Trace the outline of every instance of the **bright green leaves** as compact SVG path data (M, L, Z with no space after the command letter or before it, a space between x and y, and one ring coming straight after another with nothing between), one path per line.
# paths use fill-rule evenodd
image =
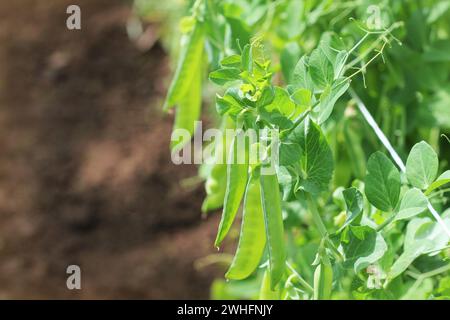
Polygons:
M223 67L230 67L239 68L241 64L241 56L236 54L234 54L224 58L220 63Z
M243 109L244 105L239 94L239 89L232 87L227 90L223 96L217 95L216 98L216 109L219 115L225 115L227 114L231 116L237 116Z
M234 138L232 143L228 161L227 174L227 182L222 215L217 235L214 246L219 247L221 243L226 236L233 222L239 207L246 188L248 175L248 163L249 159L247 146L245 146L243 151L240 147L239 141L245 141L243 132L241 130Z
M224 96L216 95L216 106L217 112L221 115L228 114L235 120L242 111L252 111L253 114L255 108L260 108L269 104L274 100L275 96L274 90L270 83L272 75L269 69L270 62L265 59L264 53L261 46L248 44L242 50L240 55L235 54L224 58L221 62L221 67L209 74L209 79L220 86L233 85L227 89Z
M264 110L268 112L277 112L281 115L286 117L290 117L295 110L296 105L290 98L289 93L284 89L280 87L274 87L274 96L272 101L268 104L264 106Z
M311 119L307 118L291 130L281 142L279 150L279 161L281 166L278 172L283 191L283 198L288 199L289 197L300 196L301 192L306 192L315 195L327 190L333 173L333 158L331 150L321 129Z
M260 261L265 248L266 240L263 209L262 208L260 185L259 177L256 171L249 180L246 191L244 201L243 217L240 236L237 250L231 266L226 274L226 278L238 280L247 278L257 267Z
M294 143L299 145L301 149L300 162L302 170L296 190L301 190L313 194L317 194L327 189L333 173L333 158L331 150L320 128L313 122L307 118L296 128L291 133L288 137L288 142ZM280 152L284 152L281 146Z
M241 68L241 61L242 59L240 55L235 54L226 57L220 62L221 68L211 72L209 75L209 80L216 84L220 86L224 86L229 83L235 81L240 80Z
M186 42L184 47L182 48L175 74L168 91L164 108L166 110L182 101L190 92L191 84L199 73L201 73L204 42L204 28L201 22L196 21L191 32L186 37Z
M344 190L342 192L346 206L346 212L347 214L345 222L341 228L342 229L353 222L361 215L363 211L364 201L363 196L359 190L353 187Z
M322 89L332 84L334 76L333 64L328 58L324 51L326 50L325 45L321 43L317 49L313 50L310 56L309 61L309 69L312 81L313 81L317 88Z
M388 277L392 279L403 273L416 258L423 254L437 252L445 247L449 241L449 237L444 231L441 225L427 217L423 218L415 218L408 223L404 244L404 251L391 267ZM449 214L444 214L443 220L450 228L450 219Z
M378 151L369 158L367 168L368 173L365 180L365 193L370 203L380 210L387 212L394 210L399 199L401 182L400 184L400 174L398 170L387 156Z
M446 184L450 183L450 170L448 170L441 174L428 188L425 193L427 195L429 195L432 191L445 185Z
M387 250L387 245L382 236L373 229L367 226L351 226L345 230L342 236L342 245L345 256L344 267L349 268L353 268L356 273L382 258Z
M317 119L318 124L325 122L330 116L337 101L348 89L350 85L350 80L343 80L341 81L336 81L331 85L327 85L324 90L320 96L320 102L318 106L313 113Z
M228 83L228 82L232 82L240 79L240 70L236 68L224 68L211 72L209 75L209 79L214 83L218 85L222 86Z
M287 83L291 82L293 71L299 59L301 54L301 50L297 42L291 42L286 45L281 53L280 58L280 62L283 75Z
M281 279L284 273L286 257L286 250L284 244L284 230L282 213L281 208L281 199L277 177L275 174L261 174L260 178L261 190L261 200L264 214L264 218L267 238L267 243L269 258L270 282L270 287L273 291L276 285Z
M302 56L296 65L293 71L291 83L292 87L296 90L301 88L310 90L312 91L314 85L312 81L311 76L308 69L308 56Z
M347 57L347 52L344 50L339 50L336 48L337 44L336 38L330 33L324 33L318 47L314 50L312 52L309 59L309 68L312 80L319 90L325 90L326 87L330 87L335 84L334 80L341 78Z
M435 152L426 142L422 141L414 146L411 151L408 157L406 165L406 173L408 180L413 186L423 190L428 188L437 176L438 169L439 163L438 158Z
M438 171L439 163L438 156L431 146L424 141L422 141L413 146L407 160L406 167L406 173L408 180L414 187L425 190L425 195L430 195L435 190L450 182L450 170L443 173L436 179Z
M337 101L347 90L350 84L350 80L343 77L343 73L348 54L345 50L339 50L334 48L335 42L331 34L327 33L322 38L318 47L312 51L310 56L304 56L300 59L295 67L290 80L291 91L295 91L299 89L307 89L315 95L314 98L319 100L317 105L312 111L312 116L319 125L325 122L330 116Z
M428 200L422 192L418 188L414 188L407 191L402 198L399 210L395 217L396 220L408 219L417 215L423 212L427 209Z

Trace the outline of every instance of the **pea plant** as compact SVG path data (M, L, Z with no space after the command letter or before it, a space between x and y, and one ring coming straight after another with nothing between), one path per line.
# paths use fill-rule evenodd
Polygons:
M214 246L219 248L227 237L233 239L235 217L242 211L235 255L227 263L226 281L219 279L212 284L212 298L310 299L450 299L450 266L449 262L450 212L448 201L450 170L445 170L450 158L450 147L445 135L450 131L450 5L448 1L290 0L197 0L188 2L187 14L180 22L180 45L173 55L177 61L164 106L166 112L175 107L174 134L181 129L189 135L173 135L171 148L173 153L184 152L197 129L204 101L204 115L219 125L221 133L234 128L234 139L216 138L204 147L214 151L208 161L200 166L200 176L205 179L206 197L201 208L205 213L223 210ZM256 161L249 161L254 153L262 154ZM251 140L249 132L256 133Z

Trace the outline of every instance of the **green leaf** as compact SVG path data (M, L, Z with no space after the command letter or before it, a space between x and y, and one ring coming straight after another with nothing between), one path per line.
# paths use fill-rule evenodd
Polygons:
M236 115L241 112L243 108L241 99L239 95L239 89L232 87L226 91L224 96L216 95L216 109L219 115L223 115L227 114L232 115Z
M201 67L203 52L204 29L203 24L196 22L192 31L187 37L186 45L182 48L175 74L170 85L164 106L164 110L166 110L178 103L189 94L189 88L191 87L191 83L194 79L195 75L201 72Z
M301 88L310 90L311 91L313 89L313 85L311 77L308 68L308 58L307 56L303 56L298 62L295 67L292 76L291 84L294 88L296 90Z
M387 250L387 245L383 237L373 229L367 226L350 226L349 229L346 241L342 243L345 256L344 267L347 268L353 268L356 273L381 259Z
M388 277L392 279L403 273L416 258L425 253L435 252L444 248L450 239L439 223L434 221L427 217L424 218L415 218L408 223L404 244L404 251L392 266L389 272ZM450 219L449 215L444 215L443 219L447 226L450 227Z
M214 71L209 74L209 79L214 83L218 85L222 86L230 82L232 82L240 79L240 70L236 68L222 68L215 71Z
M431 146L426 143L424 140L414 145L408 157L406 165L406 173L408 180L413 186L423 190L428 188L435 179L437 175L439 162L437 155Z
M253 70L253 63L252 50L252 46L248 44L244 47L242 54L242 61L241 68L246 71L250 74L252 74Z
M287 166L295 163L299 161L300 158L302 153L300 145L296 143L291 142L287 141L289 142L283 142L280 144L279 155L279 159L280 165L285 166Z
M300 88L291 94L291 100L293 101L303 109L305 109L310 106L311 106L312 102L312 93L309 89Z
M334 79L338 79L342 77L343 75L344 68L347 58L347 52L343 50L342 50L338 52L336 56L333 64L334 74Z
M271 86L268 86L264 88L259 99L257 100L256 105L259 108L263 107L270 104L274 101L276 97L276 93L275 88Z
M425 193L425 195L429 195L431 192L440 187L448 183L450 183L450 170L447 170L438 177L428 188Z
M316 117L318 125L324 123L330 116L337 101L348 89L350 84L350 80L337 79L332 85L333 86L327 85L320 97L320 103L314 112L314 116Z
M313 50L308 61L311 78L315 85L320 89L324 89L327 85L331 85L333 81L334 77L334 71L332 63L329 60L324 52L324 51L321 45L317 49Z
M395 220L408 219L417 215L423 212L427 209L428 204L428 200L422 192L422 191L416 188L408 190L402 198L399 210L395 217Z
M365 193L370 203L382 211L389 212L395 208L398 202L399 198L401 184L400 181L400 174L398 170L388 157L381 152L377 151L369 158L367 168L368 173L365 180Z
M320 42L319 47L330 63L332 64L333 68L334 79L339 79L342 75L347 58L348 54L341 39L337 35L332 32L326 32L322 34Z
M346 207L347 217L345 222L341 229L345 228L347 225L351 224L354 220L360 216L363 211L364 201L363 196L359 190L353 187L351 187L342 191L343 197L345 201Z
M223 67L238 68L241 66L241 56L239 55L234 54L224 58L224 59L220 61L220 63Z
M264 109L268 112L277 111L281 114L287 117L291 115L294 111L295 110L295 106L294 102L290 99L289 93L284 89L280 87L274 87L274 97L270 104L264 106Z
M301 55L301 51L300 47L297 42L291 42L286 44L281 53L280 58L281 70L285 79L286 83L290 83L293 75L293 71Z
M296 191L300 189L313 194L317 194L328 189L329 182L331 181L333 170L333 156L330 148L319 126L318 126L307 117L303 122L290 133L288 137L288 141L299 144L302 150L302 155L300 159L300 163L303 170L298 187Z

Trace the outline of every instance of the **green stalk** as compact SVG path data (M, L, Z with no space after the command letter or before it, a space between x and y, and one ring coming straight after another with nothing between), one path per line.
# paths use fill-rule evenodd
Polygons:
M314 222L322 237L323 238L327 240L324 240L328 243L329 247L333 252L338 260L341 261L343 260L342 254L337 250L333 242L329 239L328 234L328 232L324 223L321 217L316 204L309 193L307 193L306 196L307 201L309 209L310 209L313 217Z
M383 222L383 223L376 227L376 231L380 231L386 227L388 225L394 220L396 215L394 214L390 214L392 215Z
M311 294L313 294L314 290L312 286L305 280L301 276L292 266L289 262L286 262L286 265L290 270L298 279L300 284Z

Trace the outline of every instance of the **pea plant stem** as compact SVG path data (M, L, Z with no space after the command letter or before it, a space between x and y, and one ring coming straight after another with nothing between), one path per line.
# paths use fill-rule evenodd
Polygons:
M376 228L377 231L381 231L383 229L392 222L395 218L395 214L392 214L392 212L390 217L389 217L381 224Z
M446 272L450 270L450 265L446 265L438 268L428 272L416 275L415 273L409 275L416 279L416 281L413 285L409 290L409 291L414 292L421 284L424 280L430 277L433 277L442 273Z
M444 188L430 194L429 197L430 198L436 197L437 196L443 196L443 194L450 191L450 188Z
M311 294L314 292L313 287L307 282L303 278L293 267L289 262L286 262L286 265L291 272L298 278L300 284Z
M342 260L342 255L336 248L333 242L329 239L328 234L328 232L324 223L321 217L316 204L314 200L309 193L306 195L308 206L308 207L311 211L314 222L317 228L323 239L326 239L327 244L328 244L330 249L332 250L335 255L337 259Z
M402 160L389 141L372 116L360 98L354 90L350 87L349 92L350 94L355 101L360 111L367 122L372 128L379 139L386 148L391 156L398 166L403 173L406 173L406 167ZM447 227L446 223L442 219L429 201L427 206L429 210L448 236L450 237L450 231Z

